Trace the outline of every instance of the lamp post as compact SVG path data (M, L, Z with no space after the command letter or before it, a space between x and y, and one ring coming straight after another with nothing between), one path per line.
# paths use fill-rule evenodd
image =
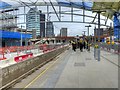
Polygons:
M88 37L89 35L89 27L91 27L91 25L86 26L84 27L88 27Z
M85 35L86 31L81 31L84 32L83 36L83 40L85 40Z
M84 27L88 27L88 51L90 51L90 42L89 31L89 27L91 27L91 25L86 26Z
M22 27L25 27L21 25L21 39L20 44L22 47L22 40L23 42L22 37Z
M105 11L96 10L92 12L96 12L98 15L98 31L97 29L98 35L98 44L97 57L99 58L97 58L99 62L101 58L100 57L100 52L101 54L100 47L100 14L103 12L107 12ZM96 53L95 52L95 54L96 54Z

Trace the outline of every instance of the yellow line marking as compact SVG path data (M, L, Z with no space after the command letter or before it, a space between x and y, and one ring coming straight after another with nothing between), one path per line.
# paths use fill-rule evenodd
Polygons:
M48 66L45 70L41 71L43 72L41 73L35 78L26 86L21 90L24 90L30 86L32 84L39 78L50 68L59 60L56 60L53 64Z

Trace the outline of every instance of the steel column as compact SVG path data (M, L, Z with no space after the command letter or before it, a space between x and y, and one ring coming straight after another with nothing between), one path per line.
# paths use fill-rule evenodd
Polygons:
M61 22L61 6L59 6L59 16Z
M98 47L99 45L98 50L98 61L100 61L100 13L102 12L97 12L98 14Z
M71 20L73 23L73 7L71 7Z

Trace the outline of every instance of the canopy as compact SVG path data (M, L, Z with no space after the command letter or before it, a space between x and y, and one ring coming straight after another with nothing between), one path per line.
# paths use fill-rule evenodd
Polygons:
M12 7L16 7L28 5L34 5L32 4L39 5L49 5L51 1L54 5L73 7L78 8L84 8L84 9L93 11L96 10L105 10L107 11L102 14L103 15L107 17L112 18L112 17L114 13L119 11L120 9L120 0L115 0L110 2L109 0L100 0L97 2L98 1L94 2L93 1L95 0L87 0L89 1L85 0L86 1L82 0L35 0L37 1L33 0L2 0L4 1L0 1L0 9Z

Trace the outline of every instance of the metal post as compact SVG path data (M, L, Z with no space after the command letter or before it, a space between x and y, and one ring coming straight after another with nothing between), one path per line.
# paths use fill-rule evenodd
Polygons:
M85 10L83 8L83 22L85 22Z
M110 41L109 50L113 49L112 48L112 23L110 23L110 29L109 27L110 31L110 35L109 33L110 37Z
M94 34L94 45L95 47L96 43L96 27L95 25ZM94 54L94 58L96 58L96 48L94 47Z
M28 41L26 37L25 40L25 46L28 46L28 42L26 41ZM25 34L27 34L27 28L25 31ZM25 53L27 53L27 47L25 50Z
M61 22L61 6L59 6L59 16Z
M71 7L71 20L73 23L73 7Z
M49 6L47 4L47 22L49 18Z
M25 22L26 10L25 5L24 8L24 24Z
M88 27L88 51L90 51L90 45L89 47L90 43L89 32L89 27L91 27L91 25L86 26L84 27Z
M47 29L47 24L49 20L49 6L47 4L47 20L45 33L45 37L47 37L47 31L48 27Z
M89 26L88 28L88 38L89 36Z
M97 12L98 14L98 47L99 45L98 50L98 61L100 61L100 13L102 12Z
M110 23L110 43L112 43L112 23Z
M21 26L21 47L22 45L22 24Z

